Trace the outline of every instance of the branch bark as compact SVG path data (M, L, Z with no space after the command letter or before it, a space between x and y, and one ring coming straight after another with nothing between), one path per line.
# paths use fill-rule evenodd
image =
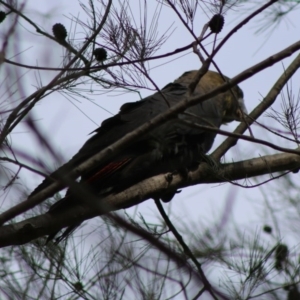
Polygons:
M54 216L46 213L14 224L7 225L0 227L0 247L25 244L36 238L46 235L77 222L81 222L87 219L125 207L136 205L150 198L155 198L160 194L193 185L225 182L278 172L289 170L296 172L300 167L300 155L283 153L285 154L275 154L238 162L220 165L219 169L215 170L206 163L202 163L197 170L189 173L187 178L183 178L178 174L172 176L171 182L166 179L166 174L156 176L143 181L118 194L112 195L102 199L94 197L88 201L96 204L91 207L88 202L86 206L74 206L68 210Z

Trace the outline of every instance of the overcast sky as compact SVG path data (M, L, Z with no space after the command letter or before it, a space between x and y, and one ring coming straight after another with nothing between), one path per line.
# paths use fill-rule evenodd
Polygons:
M90 95L94 102L69 100L57 93L51 95L34 108L33 115L46 135L51 137L53 144L60 155L67 161L81 146L89 138L88 134L92 131L105 119L118 112L119 107L124 103L138 100L138 95L134 93L120 94L115 93L99 95ZM164 206L171 208L174 223L180 223L181 219L207 223L219 217L225 205L231 202L234 203L231 217L247 228L261 225L260 221L262 216L257 208L264 205L262 194L259 189L245 189L228 184L219 185L204 185L188 188L174 198L171 203ZM258 17L251 21L251 24L244 27L231 38L215 58L216 63L225 75L232 77L255 64L299 40L299 11L289 13L289 22L282 22L270 36L270 30L260 34L254 34L262 18ZM75 16L86 22L88 17L80 6L77 1L62 0L44 1L29 0L26 5L25 14L30 17L47 32L51 33L52 26L56 23L62 23L70 31L74 32L74 24L69 20ZM55 43L37 35L33 28L26 25L19 36L20 40L14 42L14 47L18 47L18 51L24 51L14 59L27 64L43 66L51 63L54 67L59 66L63 52L60 46ZM150 75L161 88L188 70L197 69L201 66L198 57L189 50L177 56L150 63ZM245 102L249 112L259 103L295 56L295 55L263 71L240 84L245 96ZM173 34L157 53L161 54L189 44L194 40L171 9L164 7L159 22L158 29L159 35L172 25ZM261 146L239 141L237 146L226 155L226 161L237 161L275 152ZM37 147L27 128L21 125L17 127L12 135L12 145L17 148L24 149L30 153L35 153L41 160L45 156ZM225 14L225 24L224 29L219 36L223 37L242 19L250 12L247 5L235 7L235 12L229 11ZM142 212L146 220L159 215L151 199L139 206L138 211ZM32 92L36 90L36 79L39 75L36 71L31 71L25 76L26 84L24 93L28 96ZM207 10L207 15L199 10L195 24L195 33L199 35L204 25L213 14ZM31 190L43 179L37 175L23 172L21 178ZM41 76L43 85L47 84L54 76L54 72L44 72ZM300 78L299 70L293 80L293 88L297 95L299 87ZM268 136L255 126L251 127L256 138L264 138ZM262 116L259 121L272 126L279 127L272 119ZM76 38L81 39L85 37L83 30L78 25ZM140 91L143 98L153 92L145 89ZM217 147L224 138L217 138L213 147ZM133 8L138 23L138 4ZM154 10L149 4L149 21ZM226 130L235 128L236 122L227 126ZM280 98L274 106L280 108ZM28 70L21 70L23 75ZM267 184L265 188L271 185Z

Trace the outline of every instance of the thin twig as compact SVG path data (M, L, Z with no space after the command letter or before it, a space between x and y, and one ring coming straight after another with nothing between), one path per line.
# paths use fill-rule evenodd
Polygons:
M11 125L17 116L20 110L25 107L23 114L25 116L34 106L40 99L44 94L48 90L59 84L59 82L64 81L69 77L67 76L63 78L59 78L66 72L68 72L69 67L70 67L75 63L78 58L85 50L89 45L93 39L95 39L104 25L107 19L110 9L113 0L109 0L105 13L96 31L90 36L82 47L74 57L70 61L62 71L57 75L45 86L41 88L19 104L8 117L6 122L3 127L0 137L0 146L6 137L12 130ZM88 69L85 71L81 71L83 72L80 76L85 75L89 73ZM71 75L75 76L79 77L79 73L74 75L72 73ZM14 128L17 124L15 122Z
M48 175L29 166L16 160L11 159L6 157L0 157L0 160L9 162L19 166L32 172L40 175L44 177L47 177Z
M29 18L24 15L21 11L23 10L21 9L16 9L11 5L10 5L4 1L0 0L0 3L7 7L8 9L16 14L25 20L31 25L35 28L36 32L41 34L49 39L50 39L65 47L68 50L81 59L87 67L89 66L90 62L80 53L68 43L65 41L61 41L57 39L51 35L44 31L34 22Z
M249 118L247 118L247 123L242 123L234 130L233 134L242 134L247 128L250 125L265 111L273 104L283 87L299 68L300 66L300 53L296 57L276 82L270 90L270 91L261 103L249 114ZM223 142L212 154L214 159L219 160L230 148L236 144L236 139L230 137ZM269 57L271 61L275 57Z
M184 241L182 237L177 230L173 224L170 220L163 207L159 199L155 198L154 200L158 210L163 218L165 222L177 240L183 249L185 254L193 261L198 271L203 283L204 287L203 289L208 291L213 298L213 299L217 300L216 296L214 294L211 288L211 285L208 280L202 269L201 265L193 254L189 247L187 245Z

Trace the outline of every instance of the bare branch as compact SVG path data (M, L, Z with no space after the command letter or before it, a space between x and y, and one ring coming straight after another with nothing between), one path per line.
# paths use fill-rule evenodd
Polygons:
M183 178L178 174L173 174L171 182L167 180L164 174L153 177L143 181L131 187L120 193L108 196L104 198L100 201L91 196L90 202L94 205L79 206L75 206L60 214L53 216L47 213L21 222L0 227L0 247L12 245L21 245L39 237L44 236L68 226L75 224L94 217L103 213L104 207L106 212L136 205L150 198L154 198L161 194L189 186L199 184L218 183L236 180L288 170L292 170L297 171L300 167L300 156L293 154L273 154L239 162L220 165L218 170L213 170L207 163L202 163L196 171L190 172L187 178ZM44 196L46 189L39 193Z
M252 124L256 119L272 105L280 92L284 86L288 81L300 67L300 53L297 56L289 66L283 73L271 89L267 96L265 98L251 113L247 119L247 124L242 123L235 129L234 134L242 134L246 130L248 125ZM216 160L220 159L230 148L236 144L237 140L232 138L229 138L217 148L212 155Z

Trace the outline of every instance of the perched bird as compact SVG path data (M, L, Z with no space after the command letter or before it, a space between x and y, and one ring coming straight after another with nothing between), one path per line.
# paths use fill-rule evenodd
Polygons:
M203 158L203 154L207 153L213 145L216 133L192 126L194 124L209 126L218 128L223 124L236 120L241 122L241 116L246 110L243 99L243 91L236 85L229 90L203 102L188 108L184 111L136 140L119 153L98 163L91 169L82 174L80 181L99 197L114 193L119 192L147 178L160 174L188 169L200 163ZM93 135L72 159L49 176L55 180L69 171L122 137L184 99L188 96L188 87L196 75L198 71L189 71L156 93L137 102L127 103L122 106L119 113L112 117L103 121L100 127L95 130ZM192 96L203 95L221 85L230 78L224 77L213 71L208 71L199 82ZM64 198L53 205L47 213L54 214L75 204L78 200L69 189ZM46 179L34 190L31 195L35 194L43 189L51 183L51 179ZM79 224L75 224L65 231L57 241L67 236ZM162 200L170 200L172 195L161 195ZM54 238L55 233L49 237Z

